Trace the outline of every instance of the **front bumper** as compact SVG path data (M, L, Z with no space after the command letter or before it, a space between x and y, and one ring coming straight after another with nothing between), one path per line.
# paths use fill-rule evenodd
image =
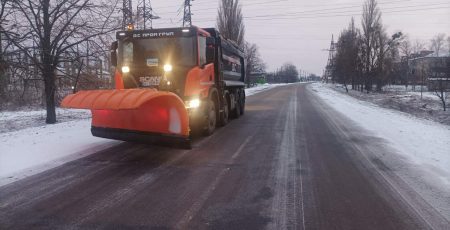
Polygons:
M150 144L155 144L173 147L187 148L191 148L191 142L189 137L181 136L182 135L163 134L147 132L119 129L110 128L106 128L91 126L91 132L93 136L110 139L126 141L139 143Z

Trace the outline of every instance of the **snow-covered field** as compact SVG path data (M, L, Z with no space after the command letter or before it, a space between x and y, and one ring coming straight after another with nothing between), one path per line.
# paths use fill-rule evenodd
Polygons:
M58 119L59 123L54 125L45 125L45 110L22 111L12 112L0 112L0 186L10 183L49 169L113 146L120 144L120 141L115 141L93 137L90 132L90 111L84 110L57 109ZM248 96L286 84L264 84L252 88L246 89L246 95Z

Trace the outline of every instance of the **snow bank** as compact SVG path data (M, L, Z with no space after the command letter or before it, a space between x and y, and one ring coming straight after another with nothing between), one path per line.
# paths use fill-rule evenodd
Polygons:
M262 92L276 87L288 85L293 83L287 83L271 84L265 83L267 84L261 84L254 87L245 89L246 96L249 96Z
M450 126L445 125L422 119L416 118L408 114L393 110L382 108L374 104L356 99L352 97L335 91L321 84L313 84L312 87L323 100L336 110L356 122L359 126L388 141L393 148L400 154L409 159L415 164L421 167L430 167L435 169L434 176L438 176L441 181L448 186L450 186Z
M88 155L121 143L121 142L109 140L93 137L90 132L90 128L91 124L89 119L73 121L24 129L18 131L5 133L0 133L0 186L49 169L65 163Z
M0 133L15 131L26 128L35 127L41 126L45 124L46 110L43 109L39 110L33 110L11 111L4 111L0 112ZM87 119L91 117L91 113L87 110L83 110L67 109L57 108L56 111L58 122L65 122L74 120Z

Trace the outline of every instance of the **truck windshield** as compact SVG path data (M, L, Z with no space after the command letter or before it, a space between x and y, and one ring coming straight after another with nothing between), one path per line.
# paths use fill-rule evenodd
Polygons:
M130 39L122 42L122 65L130 65L138 68L163 66L164 64L168 64L186 66L193 66L197 64L195 39L191 37L178 37L174 38L141 39Z

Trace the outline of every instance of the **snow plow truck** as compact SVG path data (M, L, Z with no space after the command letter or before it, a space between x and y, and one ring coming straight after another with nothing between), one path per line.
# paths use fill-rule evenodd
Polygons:
M116 89L82 91L65 97L61 103L62 108L90 109L92 114L92 124L91 131L94 136L111 139L149 143L161 142L190 147L191 133L198 131L206 135L211 135L217 127L226 125L230 118L236 118L244 114L245 102L245 64L243 50L233 41L223 38L215 28L205 28L189 27L187 28L176 28L120 31L116 33L117 41L111 44L111 62L115 69L114 83Z

